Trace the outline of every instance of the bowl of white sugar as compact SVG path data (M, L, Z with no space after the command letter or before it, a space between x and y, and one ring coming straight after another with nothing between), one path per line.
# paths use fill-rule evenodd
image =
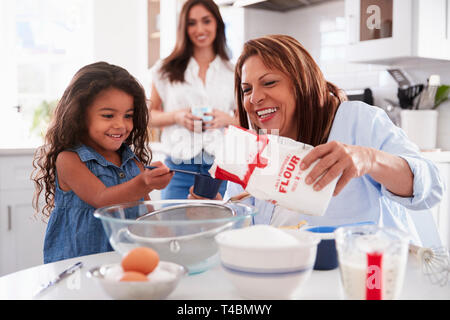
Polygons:
M215 239L218 244L221 264L228 278L242 297L250 299L293 299L305 281L310 277L315 261L317 248L320 238L315 234L298 230L280 229L266 225L255 225L241 229L225 231L217 235Z

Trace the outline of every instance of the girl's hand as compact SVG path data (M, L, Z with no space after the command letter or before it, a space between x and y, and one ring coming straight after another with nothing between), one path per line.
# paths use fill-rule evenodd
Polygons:
M197 200L206 200L204 199L211 200L222 200L222 197L220 193L217 193L216 197L213 199L204 198L197 195L193 192L194 186L191 186L189 190L189 192L188 199Z
M174 173L170 171L170 169L162 163L158 161L159 162L154 162L149 165L158 167L151 170L146 169L141 173L143 181L147 189L150 191L155 189L160 190L166 187L169 183L172 178Z
M337 177L341 175L336 185L333 196L338 195L348 182L353 178L363 176L371 171L374 161L373 149L360 146L347 145L336 141L332 141L325 144L320 145L316 147L305 156L300 166L301 170L306 170L311 164L320 159L316 166L314 167L305 179L305 184L310 184L314 183L314 189L318 191L322 189ZM317 179L322 175L321 179Z
M203 129L216 129L220 128L225 127L231 124L234 124L235 120L232 116L227 113L217 109L213 109L211 113L206 113L203 115L207 116L211 116L214 118L210 121L204 121L203 124Z
M185 108L187 109L183 109L175 111L174 115L174 119L175 123L186 128L191 131L196 132L202 132L202 119L198 117L193 115L190 108Z

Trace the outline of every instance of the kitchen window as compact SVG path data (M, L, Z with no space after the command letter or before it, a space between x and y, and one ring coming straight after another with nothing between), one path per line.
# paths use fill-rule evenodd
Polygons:
M0 109L3 113L0 122L0 148L34 147L42 143L42 135L45 129L45 119L34 112L38 109L45 109L53 106L56 100L62 93L76 71L91 60L93 52L92 29L92 0L67 0L63 1L49 0L1 0L0 5L0 37L2 48L0 64L2 70L0 74L1 96ZM31 132L34 120L35 128Z

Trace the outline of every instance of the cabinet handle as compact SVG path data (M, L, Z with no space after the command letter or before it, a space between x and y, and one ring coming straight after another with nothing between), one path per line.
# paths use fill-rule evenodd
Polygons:
M12 206L8 205L7 208L7 229L9 232L12 228Z
M449 0L446 0L445 7L445 37L447 41L449 38L449 24L448 19L449 21Z

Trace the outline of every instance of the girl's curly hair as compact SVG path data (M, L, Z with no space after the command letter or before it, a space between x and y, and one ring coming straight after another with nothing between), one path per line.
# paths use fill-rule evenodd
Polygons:
M86 111L97 95L102 91L109 88L115 88L123 91L132 96L134 101L133 128L125 143L130 146L140 161L147 165L151 160L152 155L148 145L149 140L147 128L149 117L146 101L145 91L141 84L126 70L118 66L102 62L98 62L83 67L76 73L56 106L50 125L46 133L44 145L36 150L33 161L34 170L31 177L35 185L35 192L32 205L38 214L40 212L39 201L41 193L45 192L45 204L42 209L43 217L48 218L54 206L56 173L56 161L58 154L64 150L81 145L81 139L87 132L85 117Z

